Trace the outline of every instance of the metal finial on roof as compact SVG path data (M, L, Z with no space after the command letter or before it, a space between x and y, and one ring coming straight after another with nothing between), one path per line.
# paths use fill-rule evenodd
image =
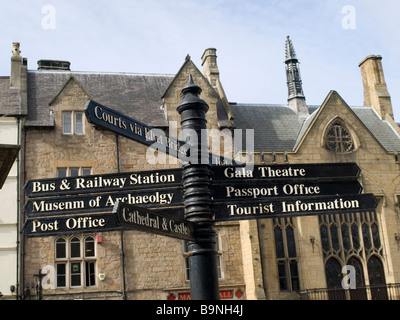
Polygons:
M289 36L287 36L286 41L286 61L285 59L288 90L288 100L296 99L305 100L305 98L302 87L302 83L299 66L299 62L296 56L295 50L291 40ZM304 110L305 108L305 103L301 102L302 106L304 104Z
M291 41L289 36L287 36L286 41L286 61L293 60L297 60L296 54L293 46L292 41Z

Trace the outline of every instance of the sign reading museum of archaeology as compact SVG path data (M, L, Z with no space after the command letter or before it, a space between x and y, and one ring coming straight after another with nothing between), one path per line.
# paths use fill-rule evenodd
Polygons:
M152 189L128 191L124 192L83 195L30 199L25 203L24 212L30 217L48 215L76 213L97 212L111 211L114 205L117 200L131 204L147 207L156 207L182 205L183 197L183 193L181 188L163 188L159 189Z

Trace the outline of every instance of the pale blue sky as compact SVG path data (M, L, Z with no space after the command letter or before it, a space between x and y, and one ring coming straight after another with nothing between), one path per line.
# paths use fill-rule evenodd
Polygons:
M36 69L38 60L45 59L69 60L73 71L103 71L175 74L184 62L187 53L201 71L201 56L206 48L213 47L217 49L220 77L229 100L244 103L287 103L287 91L284 64L286 35L291 37L299 60L307 103L320 105L331 90L336 90L349 105L363 105L363 91L358 64L367 56L373 54L381 55L386 80L392 99L396 121L400 123L400 40L399 36L400 24L398 15L400 4L398 0L240 0L116 0L112 1L96 0L87 1L79 0L17 0L0 2L0 75L9 75L12 42L17 41L21 43L22 56L28 58L28 69ZM347 5L353 9L354 15L345 10ZM54 9L54 16L47 9L47 5Z

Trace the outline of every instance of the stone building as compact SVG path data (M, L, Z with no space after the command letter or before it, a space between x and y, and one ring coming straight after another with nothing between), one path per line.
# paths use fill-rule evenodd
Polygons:
M330 91L321 106L307 106L302 86L298 60L291 41L287 37L285 58L289 101L282 105L230 103L220 81L215 49L206 49L202 57L202 73L188 55L176 75L91 72L71 71L68 61L39 60L37 70L27 70L27 61L13 53L11 75L19 74L20 95L26 109L21 132L23 143L20 185L32 180L179 168L177 161L168 156L166 163L151 164L147 163L148 147L88 123L84 115L86 101L92 100L172 135L179 130L180 118L176 108L181 100L181 93L190 75L202 90L201 97L209 106L207 117L209 129L255 129L254 151L245 154L257 165L356 162L361 170L360 182L365 193L373 193L378 200L377 211L314 216L216 222L217 257L220 294L223 299L250 299L349 298L392 298L393 291L400 278L399 267L400 224L398 211L400 130L394 120L390 98L384 78L380 56L369 56L360 63L366 106L349 107L336 91ZM35 235L32 229L35 214L21 216L20 226L29 217L20 242L21 262L19 266L19 296L30 299L27 283L31 289L43 273L41 296L46 299L190 299L187 243L181 240L134 230L120 230L112 226L106 230L92 228L83 233L72 227L67 232L54 234L54 215L71 219L69 224L76 226L79 218L87 217L78 211L53 212L37 199L36 213L42 212L49 223L36 224ZM327 290L341 287L342 267L347 265L353 266L356 273L357 291ZM28 199L20 195L21 206ZM2 85L2 94L11 88Z
M19 207L19 202L21 198L19 193L20 173L20 159L18 156L20 147L21 135L21 119L26 116L26 103L20 99L21 92L26 90L17 80L26 77L26 67L22 62L19 52L19 46L14 43L13 50L13 57L11 62L14 73L10 76L4 77L0 77L0 173L0 201L2 209L0 216L0 273L2 276L0 279L0 298L6 299L15 297L17 289L15 284L19 281L18 277L19 259L19 218L20 214Z

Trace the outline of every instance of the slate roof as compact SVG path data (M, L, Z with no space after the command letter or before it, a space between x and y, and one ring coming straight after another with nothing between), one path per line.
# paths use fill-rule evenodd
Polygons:
M0 115L18 115L22 114L21 109L20 89L14 88L10 88L10 77L0 77Z
M161 107L163 94L173 80L176 75L120 73L84 72L43 70L28 70L27 78L28 82L28 114L26 126L54 126L54 120L50 112L50 104L71 78L75 79L90 98L151 126L158 127L167 127L168 123L164 112ZM298 117L286 104L258 104L230 103L230 107L234 116L235 128L240 129L254 129L255 138L254 145L254 151L292 151L305 133L317 113L319 106L309 106L310 116L303 120ZM387 121L380 119L372 107L350 107L355 114L388 152L400 151L400 136ZM19 89L9 88L9 77L0 77L0 114L21 114ZM223 127L230 127L230 122L225 113L222 106L217 106L219 124Z
M302 122L298 117L295 112L286 105L252 104L230 104L231 110L235 117L235 127L238 129L254 129L254 137L255 135L254 148L255 151L281 151L292 150L302 126ZM245 143L244 137L241 142Z
M230 106L235 117L235 124L237 129L254 129L255 140L254 147L254 151L292 151L305 133L317 113L319 106L308 106L311 114L303 121L286 105L271 105L231 104ZM377 114L372 107L365 106L361 107L350 107L355 114L364 124L371 133L388 152L400 151L400 136L386 120L382 120Z
M375 111L372 107L351 107L352 110L387 151L391 152L400 151L400 137L391 125L386 120L382 120Z
M28 109L27 126L54 126L49 105L70 79L74 77L88 95L95 101L125 114L151 126L158 127L169 126L163 110L161 110L162 101L161 97L167 87L174 78L174 75L143 74L121 73L84 72L62 71L42 70L32 71L28 70Z

